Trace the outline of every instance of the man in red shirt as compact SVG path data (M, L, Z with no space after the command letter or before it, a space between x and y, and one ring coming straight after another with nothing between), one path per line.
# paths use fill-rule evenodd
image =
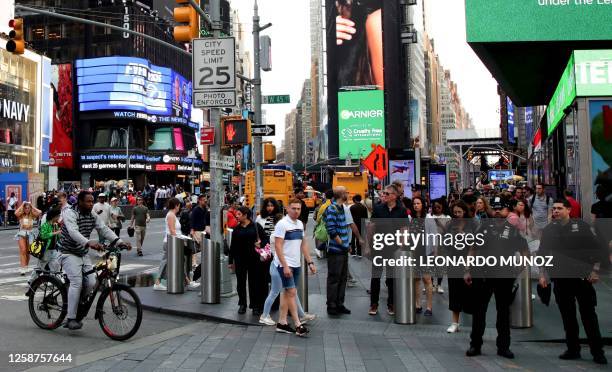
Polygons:
M570 216L571 219L578 218L580 218L581 214L581 207L579 202L573 198L572 193L569 189L564 191L564 196L566 200L568 200L571 205Z
M133 194L132 192L129 192L127 197L128 203L129 205L134 206L136 205L136 199Z

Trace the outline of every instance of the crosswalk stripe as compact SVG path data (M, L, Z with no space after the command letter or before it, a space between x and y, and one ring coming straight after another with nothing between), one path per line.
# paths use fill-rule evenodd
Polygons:
M15 262L3 264L0 264L0 267L4 267L14 265L19 265L19 262L17 261Z

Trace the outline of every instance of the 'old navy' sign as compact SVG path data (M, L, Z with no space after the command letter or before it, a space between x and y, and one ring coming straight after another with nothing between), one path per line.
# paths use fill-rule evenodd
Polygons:
M0 108L1 113L0 115L1 117L27 123L30 109L30 105L25 104L21 103L11 100L7 99L3 99Z

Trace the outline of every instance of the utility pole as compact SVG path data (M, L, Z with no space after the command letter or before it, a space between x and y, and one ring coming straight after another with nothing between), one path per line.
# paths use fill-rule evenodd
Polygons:
M254 89L253 99L254 103L255 121L257 125L262 125L262 106L261 83L260 47L260 32L271 26L271 22L261 27L259 26L260 19L258 13L258 7L257 0L254 3L253 28L254 56L254 78L252 82ZM255 183L256 187L255 204L255 211L261 210L261 205L263 198L263 175L262 168L263 164L262 155L262 138L258 136L254 136L252 141L253 149L253 157L255 169Z
M223 241L222 222L222 209L224 204L223 171L215 167L210 167L210 209L211 217L210 221L211 231L211 239L213 245L219 244L222 248ZM221 152L221 144L222 132L220 122L220 109L213 107L210 111L210 121L213 125L215 129L215 143L209 147L209 156L213 155L220 156ZM211 0L210 4L211 22L214 37L217 38L221 36L220 14L220 0Z

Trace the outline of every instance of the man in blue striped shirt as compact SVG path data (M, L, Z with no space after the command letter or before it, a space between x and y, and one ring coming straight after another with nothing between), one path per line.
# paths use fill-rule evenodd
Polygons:
M329 237L328 250L327 305L327 311L329 315L350 314L350 310L344 306L344 302L348 271L348 255L350 242L346 220L345 212L342 204L347 191L345 187L340 186L333 189L334 198L330 206L326 209L325 218L326 227Z

